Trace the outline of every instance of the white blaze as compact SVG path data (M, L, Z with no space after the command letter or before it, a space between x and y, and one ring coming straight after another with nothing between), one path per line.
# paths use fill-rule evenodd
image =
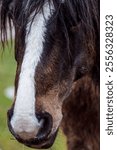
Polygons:
M35 134L37 133L40 125L35 115L35 82L34 78L35 74L35 70L37 65L40 60L41 55L43 50L44 34L46 30L45 24L46 26L46 21L48 20L51 14L50 9L50 7L48 3L46 3L43 9L44 15L43 17L43 13L38 13L35 17L34 21L33 21L32 26L30 21L27 26L26 43L26 47L24 56L21 68L20 76L19 77L19 81L16 98L14 109L14 113L11 122L11 124L13 128L16 133L23 132L35 132Z

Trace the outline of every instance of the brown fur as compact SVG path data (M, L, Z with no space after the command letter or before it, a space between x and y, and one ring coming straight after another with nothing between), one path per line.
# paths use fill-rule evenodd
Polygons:
M67 142L68 146L68 150L99 150L99 138L100 124L99 126L100 121L99 110L100 112L99 103L99 86L94 83L90 77L91 76L85 76L74 84L73 87L72 91L70 95L66 100L64 104L63 111L64 116L62 124L62 127L68 139Z

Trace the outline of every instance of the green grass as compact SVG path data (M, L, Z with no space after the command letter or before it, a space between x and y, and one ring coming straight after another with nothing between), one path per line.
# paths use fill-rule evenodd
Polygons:
M10 133L7 126L7 111L10 107L12 103L12 101L5 97L4 92L5 89L10 86L13 86L14 82L16 66L16 63L14 59L14 53L11 47L10 51L6 46L4 52L0 49L0 150L31 150L31 148L28 148L21 144L17 142L14 138ZM66 141L64 135L63 135L61 130L60 130L54 145L53 146L50 150L66 150Z

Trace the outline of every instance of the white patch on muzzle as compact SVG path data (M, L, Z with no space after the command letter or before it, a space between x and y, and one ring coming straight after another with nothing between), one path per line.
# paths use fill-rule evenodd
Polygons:
M40 124L35 115L35 79L34 79L36 67L40 59L43 49L44 35L46 31L46 26L45 28L46 22L47 21L48 21L51 15L50 6L47 2L44 6L43 11L43 13L39 13L36 15L34 20L32 24L31 25L31 21L29 22L27 26L26 43L26 47L24 56L21 68L19 79L17 92L16 99L14 107L14 111L13 116L11 120L11 125L15 133L27 132L31 133L35 133L35 135L36 135L39 129ZM30 16L33 17L34 14ZM31 17L30 20L32 20ZM43 15L44 13L44 17Z

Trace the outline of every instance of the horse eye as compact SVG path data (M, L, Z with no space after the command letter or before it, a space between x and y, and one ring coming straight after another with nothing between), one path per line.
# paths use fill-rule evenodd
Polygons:
M79 66L76 70L74 78L74 82L81 78L83 76L89 71L87 67L83 66L80 67Z

